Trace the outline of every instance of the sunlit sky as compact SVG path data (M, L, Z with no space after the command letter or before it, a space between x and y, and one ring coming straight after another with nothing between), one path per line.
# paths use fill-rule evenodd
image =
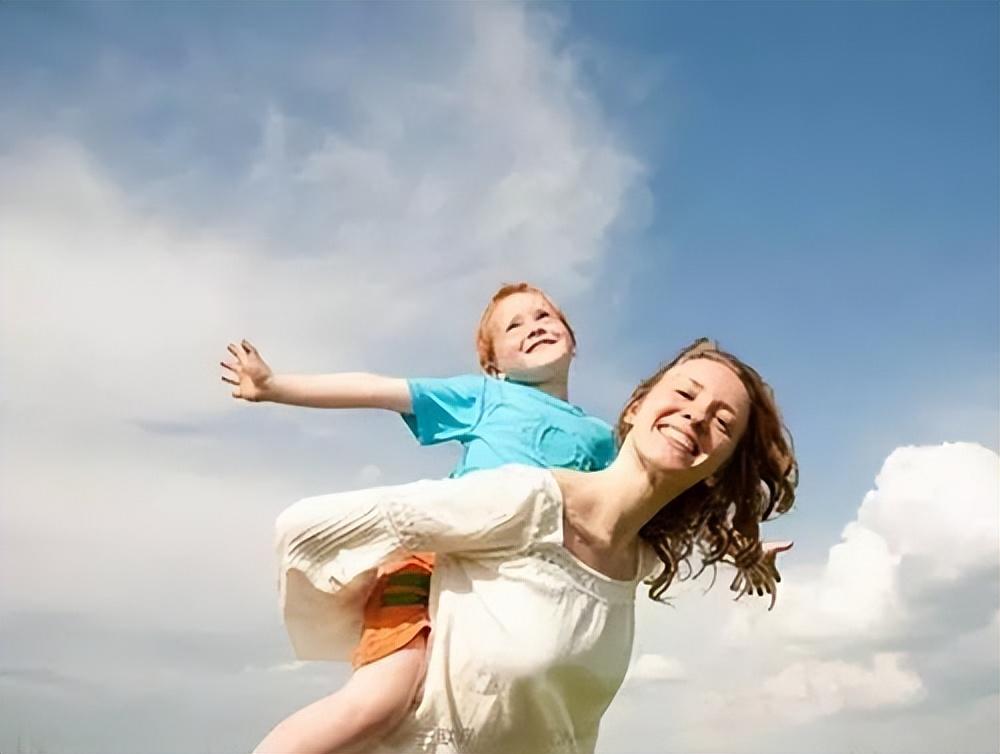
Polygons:
M550 290L580 336L570 400L611 421L634 384L695 337L709 335L753 364L773 385L795 439L803 475L796 510L767 527L768 538L792 538L777 608L727 598L726 580L680 587L670 608L640 598L634 670L603 725L600 752L995 752L1000 746L998 447L1000 351L999 7L992 3L4 3L0 4L0 586L0 752L231 752L248 749L284 714L340 685L346 665L295 664L276 611L272 526L276 513L303 495L447 474L457 449L419 449L397 417L234 403L217 375L226 342L249 336L277 369L439 376L476 370L472 333L485 300L501 282L528 279Z

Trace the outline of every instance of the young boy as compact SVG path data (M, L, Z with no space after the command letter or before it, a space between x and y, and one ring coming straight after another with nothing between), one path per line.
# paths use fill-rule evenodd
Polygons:
M564 314L542 290L523 282L499 288L482 314L476 338L479 361L485 375L410 380L358 373L319 375L275 375L248 341L227 346L235 361L222 362L234 398L322 408L379 408L398 412L423 446L452 440L464 445L464 454L452 476L511 463L588 470L604 469L616 455L612 428L568 402L568 375L577 340ZM412 706L422 677L430 621L428 607L433 556L418 554L382 572L365 609L365 626L352 662L356 672L340 691L297 712L277 726L258 747L260 754L345 751L388 732Z

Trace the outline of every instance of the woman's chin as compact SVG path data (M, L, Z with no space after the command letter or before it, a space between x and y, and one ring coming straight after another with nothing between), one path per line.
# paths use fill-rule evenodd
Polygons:
M658 471L666 473L678 473L700 471L709 459L709 455L705 453L692 454L686 451L670 446L665 450L654 455L650 460L652 464ZM708 476L707 472L703 475Z

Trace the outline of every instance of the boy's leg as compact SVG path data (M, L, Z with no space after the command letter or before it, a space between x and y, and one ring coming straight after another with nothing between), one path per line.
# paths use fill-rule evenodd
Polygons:
M425 671L426 639L430 626L427 609L433 554L414 556L380 573L380 578L365 608L365 625L361 640L354 656L355 673L340 690L291 715L274 728L255 750L255 754L335 754L366 750L365 745L386 734L397 725L411 708Z
M404 648L357 669L347 683L338 691L298 711L277 725L254 750L256 754L339 754L363 750L355 748L387 733L400 722L411 707L424 670L426 640L424 631Z

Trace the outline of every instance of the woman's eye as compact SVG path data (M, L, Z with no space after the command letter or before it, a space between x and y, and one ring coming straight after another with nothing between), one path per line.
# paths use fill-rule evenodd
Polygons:
M688 392L684 390L677 390L676 392L683 397L688 400L692 400L692 395Z
M541 311L543 312L539 312L535 319L541 319L549 317L549 313L547 312Z
M725 434L729 434L729 425L727 421L723 419L719 418L717 422L719 426Z
M516 328L520 324L516 322L512 322L506 327L506 332L509 332Z

